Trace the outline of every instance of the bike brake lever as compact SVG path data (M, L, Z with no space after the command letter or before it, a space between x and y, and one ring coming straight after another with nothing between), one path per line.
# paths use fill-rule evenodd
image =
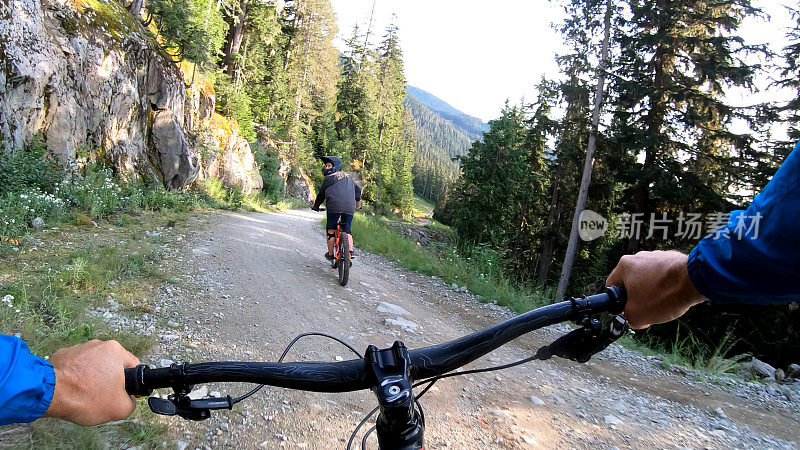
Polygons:
M151 396L148 400L148 405L153 413L170 416L177 415L185 419L194 420L203 420L209 418L211 410L226 409L232 409L233 401L230 396L219 398L207 398L194 400L184 395L171 395L166 399Z
M595 354L603 350L623 335L628 328L627 319L622 315L615 315L606 327L602 327L596 319L588 321L580 328L572 331L560 337L550 344L539 348L536 354L537 359L548 359L553 356L557 356L584 364Z
M148 397L148 405L153 413L161 415L171 416L177 414L177 408L175 404L170 400L164 399L157 397Z

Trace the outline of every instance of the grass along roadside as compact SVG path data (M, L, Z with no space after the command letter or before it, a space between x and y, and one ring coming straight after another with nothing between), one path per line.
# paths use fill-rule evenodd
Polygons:
M459 255L452 246L443 246L424 248L388 228L386 219L356 214L353 221L352 230L357 246L373 253L379 254L397 263L402 267L427 275L439 277L448 283L466 287L472 293L481 297L482 301L494 302L502 306L507 306L519 313L550 303L552 297L551 293L517 286L503 274L496 254L487 248L474 248L468 256Z
M412 216L415 217L428 218L432 218L435 207L435 204L417 195L414 195L412 206Z
M184 212L206 208L265 212L290 208L295 205L283 201L271 202L267 195L259 193L244 194L240 189L227 187L218 179L210 178L196 183L195 187L186 191L166 191L160 185L137 180L125 180L115 177L111 169L96 163L87 163L79 170L72 172L66 171L48 157L46 145L41 137L36 137L27 148L12 152L0 159L0 221L0 241L13 243L33 230L65 222L76 222L88 225L91 221L124 213L143 211L165 211ZM5 247L0 246L0 255Z
M720 382L720 377L740 375L743 363L750 359L753 355L743 354L729 356L736 342L730 332L715 346L709 346L697 338L687 326L679 326L675 336L667 346L653 338L642 338L636 339L631 336L625 336L617 342L626 348L636 351L646 356L659 356L661 369L687 373L686 368L691 369L697 377L716 383Z
M151 313L158 287L169 282L169 275L159 268L167 249L162 237L152 230L173 226L178 228L190 214L183 212L161 212L155 213L121 214L88 226L61 224L57 228L27 234L20 245L20 250L0 257L0 297L12 299L0 306L0 328L4 334L16 334L27 342L35 354L47 355L59 348L94 339L115 339L137 356L143 356L154 344L154 338L144 333L138 333L112 328L92 311L96 308L114 306L122 315L139 316L143 313ZM126 420L96 427L78 427L63 421L44 419L22 426L10 426L0 430L3 442L15 447L68 448L96 448L142 446L150 448L161 445L166 428L141 405L133 416Z

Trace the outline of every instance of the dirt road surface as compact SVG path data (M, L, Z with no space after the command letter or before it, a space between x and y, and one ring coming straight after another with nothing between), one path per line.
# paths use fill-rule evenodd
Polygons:
M179 250L171 264L180 268L182 281L165 292L159 315L171 324L164 329L158 349L144 361L160 366L175 360L194 362L218 360L275 361L293 336L305 331L319 331L342 337L362 352L370 343L385 348L399 338L411 349L453 339L513 316L507 309L479 302L470 294L456 292L440 280L401 269L381 257L358 251L348 287L338 286L335 272L323 258L324 240L320 213L300 210L266 214L218 214L198 217L169 237ZM658 369L656 362L616 347L585 365L556 359L530 363L500 372L442 379L422 400L427 419L426 449L671 448L717 449L740 448L800 448L800 404L697 381ZM172 417L164 418L178 448L275 448L342 449L356 425L376 404L373 393L323 394L266 388L231 411L217 412L207 421L195 423ZM558 326L525 336L467 367L485 367L524 358L565 330ZM286 360L347 360L353 356L344 346L319 338L305 338L294 347ZM380 301L403 307L416 328L391 325L398 315L378 312ZM226 384L202 388L200 393L240 395L248 386ZM368 448L377 448L374 433L368 441Z

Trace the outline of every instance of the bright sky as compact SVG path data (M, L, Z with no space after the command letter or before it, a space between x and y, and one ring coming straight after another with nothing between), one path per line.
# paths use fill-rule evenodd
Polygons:
M483 0L375 0L373 44L379 40L395 14L394 23L398 26L408 83L431 93L464 112L487 121L497 117L506 99L517 104L522 97L533 100L535 94L535 85L544 74L553 79L558 71L553 57L561 45L561 38L550 25L561 20L562 14L559 3L542 0L495 0L489 3ZM750 43L769 42L775 52L784 46L784 31L792 22L782 6L787 0L754 0L755 4L761 7L773 17L770 22L747 20L740 34ZM345 48L342 39L350 35L356 22L363 29L369 18L373 0L331 0L337 19L341 37L336 43L340 49ZM738 94L731 99L736 103L749 103L753 96Z

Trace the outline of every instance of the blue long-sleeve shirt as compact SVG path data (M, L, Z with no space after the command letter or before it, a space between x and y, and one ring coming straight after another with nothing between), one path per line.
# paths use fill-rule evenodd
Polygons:
M763 190L744 211L738 210L732 212L726 226L705 237L690 253L687 266L690 278L699 292L713 302L722 303L763 304L786 303L800 300L800 142Z
M51 402L55 386L55 374L52 365L42 358L31 354L26 344L20 339L13 336L0 335L0 425L14 423L31 422L43 416Z

